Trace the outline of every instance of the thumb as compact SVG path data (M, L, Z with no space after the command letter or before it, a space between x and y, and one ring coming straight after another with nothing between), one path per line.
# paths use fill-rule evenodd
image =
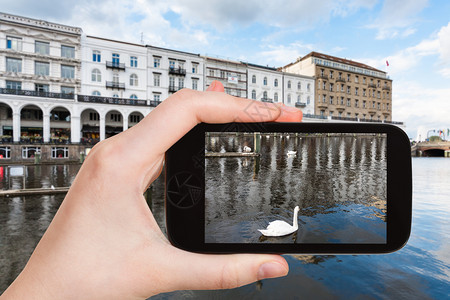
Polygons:
M215 79L207 89L207 91L224 92L224 87L222 83L216 80Z
M170 281L175 285L173 289L187 289L194 290L217 289L226 289L239 287L262 279L279 277L287 275L289 268L285 259L279 255L253 254L241 254L219 255L199 254L182 251L177 251L177 254L172 256L172 260L170 266L176 266L176 270L168 273L173 275Z

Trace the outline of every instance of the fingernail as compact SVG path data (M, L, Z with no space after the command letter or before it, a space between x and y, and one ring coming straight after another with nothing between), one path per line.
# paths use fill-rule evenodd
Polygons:
M280 277L285 276L288 274L288 269L283 265L277 262L266 262L260 266L258 273L258 280L262 280L263 279Z
M216 85L216 81L214 80L211 84L208 89L214 89Z

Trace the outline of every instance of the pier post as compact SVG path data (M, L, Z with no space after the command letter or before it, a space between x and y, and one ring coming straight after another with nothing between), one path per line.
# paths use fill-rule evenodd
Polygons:
M254 152L256 153L260 153L261 143L261 133L255 132L254 135Z

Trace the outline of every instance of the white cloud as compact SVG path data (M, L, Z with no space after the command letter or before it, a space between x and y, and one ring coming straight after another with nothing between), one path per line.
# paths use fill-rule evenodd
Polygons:
M310 44L304 44L299 42L295 42L288 45L270 45L264 50L255 54L254 59L256 63L272 66L279 67L283 66L292 62L302 54L306 54L313 50L314 46Z
M381 40L386 39L391 39L401 37L406 37L416 32L414 25L418 20L417 16L428 4L429 0L385 0L381 11L378 17L367 27L372 28L377 30L376 38Z

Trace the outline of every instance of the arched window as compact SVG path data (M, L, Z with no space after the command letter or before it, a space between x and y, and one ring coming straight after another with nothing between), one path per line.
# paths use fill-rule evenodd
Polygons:
M309 93L310 89L310 83L308 83L307 86L307 90Z
M298 82L298 90L301 90L301 82Z
M266 86L267 86L267 77L264 77L263 81L263 85Z
M288 84L288 89L292 88L291 87L291 81L289 79Z
M287 102L290 103L291 103L291 96L289 93L287 96Z
M278 87L278 79L274 79L274 86L277 87Z
M268 99L267 91L264 91L263 94L263 99L267 99L266 100Z
M256 83L256 75L253 75L252 78L252 83Z
M118 94L113 94L113 98L118 98L119 97Z
M278 93L275 92L274 95L274 101L277 102L278 102Z
M93 91L92 94L94 96L101 96L101 93L98 91Z
M307 99L307 104L310 104L310 96L308 96Z
M91 81L94 82L101 82L101 72L97 69L93 69L91 75Z
M252 90L252 99L255 100L256 98L256 91L254 90Z
M130 96L130 99L138 99L137 95L133 94Z
M138 84L138 76L136 74L132 74L130 77L130 85L133 86L137 86Z

